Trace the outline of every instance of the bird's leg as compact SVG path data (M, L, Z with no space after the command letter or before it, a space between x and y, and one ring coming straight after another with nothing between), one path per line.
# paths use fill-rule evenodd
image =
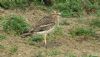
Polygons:
M47 47L47 40L46 42L47 38L46 40L47 34L48 33L44 34L44 42L46 49Z

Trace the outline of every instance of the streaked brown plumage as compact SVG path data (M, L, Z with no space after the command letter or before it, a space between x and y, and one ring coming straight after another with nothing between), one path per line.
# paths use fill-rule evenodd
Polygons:
M29 35L33 33L38 32L46 31L52 28L57 24L58 26L59 22L59 13L55 11L54 11L49 15L44 17L37 22L31 29L31 30L28 31L30 32L23 34L23 36L27 36L29 33Z
M22 36L26 36L25 37L32 34L36 33L39 34L37 33L41 34L44 34L45 46L46 44L46 35L53 30L56 24L59 25L59 13L58 13L55 11L54 11L48 16L46 16L39 20L35 25L29 32L22 35Z
M44 17L40 20L38 21L34 28L34 32L39 32L51 29L56 23L55 17L47 16Z

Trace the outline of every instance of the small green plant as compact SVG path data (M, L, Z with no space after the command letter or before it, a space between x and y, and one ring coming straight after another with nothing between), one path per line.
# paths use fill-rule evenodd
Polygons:
M100 29L100 19L94 19L92 20L90 25L94 26L95 27L99 27Z
M31 36L30 41L35 42L41 42L43 39L43 35L42 35L36 34L38 35Z
M41 35L36 35L32 36L32 41L37 42L39 42L43 40L43 36Z
M11 54L16 53L18 49L18 47L16 46L14 46L9 49L11 50L9 50Z
M75 29L70 31L70 34L73 36L94 36L95 35L95 31L92 30L94 29L86 28L75 28Z
M6 38L4 35L0 35L0 41Z
M29 24L27 24L23 17L15 15L11 15L11 16L4 17L5 21L1 24L3 24L3 30L6 32L10 32L11 34L11 31L14 32L19 35L28 30L29 26Z

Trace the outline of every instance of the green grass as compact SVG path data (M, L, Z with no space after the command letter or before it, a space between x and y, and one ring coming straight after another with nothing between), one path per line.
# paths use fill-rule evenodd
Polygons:
M71 0L62 0L64 1L57 0L55 5L54 6L55 9L59 9L59 10L62 14L62 16L78 16L78 13L82 11L81 2L81 0L73 0L75 1Z
M67 17L71 16L78 17L84 14L82 13L87 10L89 10L87 11L91 13L90 14L94 11L92 10L93 8L96 12L95 13L99 14L98 11L100 11L100 6L99 8L100 4L99 2L100 2L99 0L95 0L97 1L95 3L94 0L83 0L85 1L81 0L73 0L75 1L71 0L56 0L52 2L54 3L54 4L48 7L47 8L49 9L45 9L50 11L54 9L55 9L61 12L61 13L63 17ZM40 0L0 0L0 7L7 9L12 8L12 9L17 8L25 9L25 8L30 6L31 3L33 5L31 6L36 6L43 10L43 8L44 10L46 6L44 6L43 2Z
M96 14L97 10L100 10L100 8L98 2L100 2L96 0L96 2L95 2L92 0L83 0L85 1L81 0L73 0L75 1L71 0L63 0L59 1L61 0L56 0L56 4L54 5L54 9L55 8L61 12L63 17L64 15L65 17L68 16L73 16L77 17L83 15L83 11L88 10L90 11L90 14L93 13L92 9L95 9L96 13L95 11Z
M28 0L0 0L0 7L7 9L12 8L21 8L22 9L28 6L29 6L29 2L31 1Z
M42 35L36 34L38 35L31 36L30 40L34 42L41 42L43 39L43 35Z
M99 27L100 29L100 18L96 18L98 19L94 19L92 20L90 25L94 27Z
M39 43L44 40L43 35L37 34L36 35L30 36L28 40L28 42L31 46L32 45Z
M85 11L85 13L87 9L90 14L94 12L92 9L93 9L97 12L95 12L96 14L99 9L100 11L100 6L99 8L100 5L99 0L95 0L97 1L95 2L92 0L73 0L75 1L71 0L56 0L52 2L55 3L51 6L46 8L49 8L46 10L50 10L51 8L51 10L55 9L61 12L62 16L65 17L72 17L72 16L76 17L80 17L80 16L85 14L83 12ZM41 0L34 0L35 5L39 6L43 6L43 1L42 3ZM41 7L43 8L45 7Z
M80 28L75 28L70 31L70 34L73 36L94 36L95 35L95 31L93 29L87 28L82 28L78 27Z
M24 18L25 17L14 15L10 15L12 16L8 16L6 17L5 15L4 20L6 21L3 21L2 26L3 24L3 29L5 32L9 32L9 33L13 32L19 35L28 30L29 26L29 24L27 24Z
M3 35L0 35L0 41L4 39L5 39L7 38Z

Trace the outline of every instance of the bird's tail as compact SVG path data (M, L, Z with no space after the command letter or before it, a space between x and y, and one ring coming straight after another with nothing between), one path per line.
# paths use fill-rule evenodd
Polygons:
M30 36L34 33L34 29L33 28L31 29L26 33L21 34L21 37L24 38L28 36Z

